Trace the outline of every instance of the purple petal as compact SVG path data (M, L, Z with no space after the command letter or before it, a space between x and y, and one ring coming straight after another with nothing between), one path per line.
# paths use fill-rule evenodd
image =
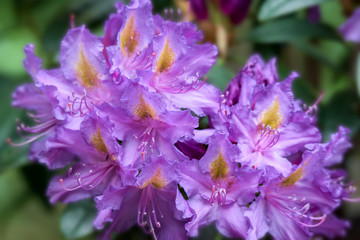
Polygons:
M357 9L356 9L351 17L339 28L339 32L342 34L345 40L357 43L360 43L360 30L359 26L360 22L360 8L359 8Z
M25 68L35 81L37 72L41 69L42 60L35 55L34 52L34 45L32 44L28 44L25 48L24 50L26 55L26 57L23 62Z

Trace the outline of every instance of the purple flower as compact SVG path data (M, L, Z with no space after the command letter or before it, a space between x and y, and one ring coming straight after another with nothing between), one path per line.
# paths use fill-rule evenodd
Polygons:
M122 82L128 79L138 79L139 83L156 91L163 95L167 100L169 104L168 108L189 108L199 115L212 114L216 113L218 105L219 90L205 83L205 79L200 79L210 68L214 64L217 53L216 47L210 44L198 44L202 39L202 34L198 32L196 26L190 23L178 23L167 21L158 16L152 17L150 2L146 1L141 2L137 1L133 1L129 6L118 4L118 14L122 14L118 18L112 17L109 24L116 20L118 26L122 21L122 25L119 31L116 44L107 47L107 54L111 63L110 73L117 77L117 81ZM109 26L104 39L109 42L107 39L109 35L113 35L112 30Z
M34 83L22 85L16 89L12 96L13 100L12 104L16 107L28 109L28 116L37 124L33 126L27 126L22 123L18 123L17 131L27 140L21 143L13 143L9 138L8 141L12 146L21 146L32 142L29 159L33 161L38 161L45 164L50 168L59 168L65 166L73 157L72 155L65 151L59 149L52 151L48 150L47 145L48 140L56 135L56 131L66 123L65 119L61 118L56 118L55 114L53 110L57 106L58 102L54 96L55 88L51 86L42 86L39 82L38 75L43 71L41 68L42 61L34 53L34 46L30 44L25 47L26 57L24 61L24 65L29 74L33 77Z
M314 233L314 234L326 236L331 239L333 239L337 237L344 237L346 233L346 231L350 226L350 222L348 221L343 220L339 219L333 214L329 214L328 216L327 214L326 220L320 225L316 227L310 229L310 231Z
M266 63L257 55L252 56L246 65L230 83L222 96L219 89L205 82L204 76L216 60L217 48L210 44L201 44L202 34L193 23L175 23L153 15L150 1L133 0L128 6L122 3L116 4L117 13L110 16L105 25L104 36L98 38L83 26L70 29L61 44L59 69L41 70L41 60L34 55L32 44L26 47L24 64L35 83L20 86L13 94L13 106L30 110L29 116L38 124L31 127L19 124L18 129L28 140L18 145L32 142L30 158L46 164L50 168L66 168L67 173L52 180L47 192L51 203L78 201L85 198L94 198L99 213L93 223L100 230L108 223L108 227L101 235L101 239L111 239L111 233L122 233L136 224L156 239L183 239L196 236L201 227L214 223L220 233L226 236L253 240L261 238L268 232L276 239L306 239L316 234L334 237L343 235L349 223L336 218L333 212L343 200L360 201L349 197L355 192L354 186L344 182L347 172L335 168L351 145L346 128L340 127L328 143L321 143L321 136L316 126L316 109L321 97L309 109L292 95L291 84L297 74L293 73L280 83L274 59ZM251 1L220 1L221 9L237 23L244 18ZM209 118L209 129L197 129L200 117Z
M119 140L123 141L124 153L124 159L122 164L126 165L137 166L149 158L154 158L158 156L163 155L175 162L179 162L188 159L173 145L179 141L189 140L193 135L194 128L198 126L198 119L192 116L189 110L179 111L167 111L166 105L162 96L156 93L150 93L141 85L133 83L129 83L127 90L121 98L116 107L112 107L108 105L99 108L100 113L110 117L110 119L115 125L115 135Z
M346 136L347 130L341 127L337 134L332 135L332 139L329 143L323 144L311 144L307 145L308 150L305 151L302 156L302 161L292 172L289 176L284 177L271 168L267 172L261 193L262 198L258 198L251 209L246 214L249 218L253 226L259 226L260 229L255 229L251 234L258 238L262 237L264 233L263 229L268 228L271 235L277 239L285 239L300 238L307 239L314 233L319 233L331 237L343 235L345 230L348 226L348 222L338 219L330 213L339 205L341 200L348 197L352 189L343 183L345 176L343 171L337 170L328 170L323 166L329 166L339 161L340 154L344 153L349 146L348 140ZM267 222L265 217L260 215L264 215L273 220ZM282 227L286 223L287 228ZM330 228L336 224L336 227Z
M269 84L274 83L278 81L278 74L276 68L276 59L274 58L265 64L261 57L258 55L253 55L248 61L242 70L240 70L236 77L232 79L225 90L225 98L227 106L232 106L240 102L242 106L243 105L249 105L249 101L255 90L261 86L265 87Z
M292 165L285 157L304 149L304 144L320 142L321 137L317 128L308 122L298 121L294 108L294 101L291 89L291 85L294 75L282 82L274 83L266 87L259 85L255 85L253 93L248 95L249 97L241 101L247 105L242 105L240 102L230 109L231 116L229 118L229 129L232 140L238 143L241 150L241 162L248 165L265 170L267 166L272 166L285 176L290 173ZM304 115L306 113L299 112Z
M110 35L114 36L112 41L106 40L108 41L107 52L111 66L110 73L115 73L120 78L125 78L127 79L136 78L138 75L137 71L150 69L154 60L152 44L155 28L153 18L151 11L151 3L148 1L134 1L128 6L121 3L117 4L118 14L112 16L108 23L116 24L116 28L106 27L105 32L104 41Z
M115 97L112 90L116 86L112 78L109 74L103 54L103 46L100 40L89 32L83 25L82 27L71 29L67 34L61 44L60 57L60 68L48 71L41 71L37 76L39 83L45 86L51 86L56 87L55 97L59 102L58 107L59 109L57 117L59 118L70 117L80 123L82 118L92 111L94 107L108 101ZM69 124L67 127L71 129L78 129L79 124Z
M184 217L189 218L191 215L191 221L184 226L191 236L197 236L199 228L214 222L221 233L228 237L246 237L248 231L250 227L248 219L242 216L247 209L246 205L255 198L255 194L258 190L259 180L259 171L247 170L239 170L238 164L234 161L238 154L237 147L229 142L224 134L216 133L210 140L208 150L200 161L183 162L180 167L181 177L180 185L183 187L189 198L187 205L183 204L177 204L178 209L184 213Z
M26 57L24 61L24 65L29 74L33 77L34 83L30 84L25 84L18 87L12 95L13 100L12 104L14 107L27 109L28 111L32 111L35 113L29 113L29 116L39 123L38 126L28 127L22 124L18 125L18 130L24 132L38 134L32 138L29 138L24 144L31 142L47 134L52 131L54 127L58 122L51 113L53 108L54 103L48 97L44 92L44 90L51 91L51 88L39 88L37 85L38 81L37 76L38 72L42 70L41 69L42 60L35 56L34 51L34 45L27 45L25 48Z
M101 239L110 239L111 232L123 232L132 226L137 223L147 233L151 233L155 239L184 239L186 235L184 227L184 221L180 219L175 207L176 195L178 189L177 184L176 164L170 164L165 158L161 157L153 160L151 164L144 166L139 174L135 185L130 185L119 188L112 186L100 196L95 198L99 211L98 216L94 222L95 227L102 229L106 221L112 223Z
M118 143L113 134L114 127L107 118L103 119L93 114L89 116L82 122L80 132L63 128L56 137L52 143L52 148L57 149L65 149L79 158L79 162L73 164L66 175L59 177L55 177L50 184L47 194L49 196L52 203L59 201L67 202L74 201L100 194L108 188L109 184L116 186L121 186L126 183L131 182L135 182L133 178L137 171L130 168L126 168L121 165L123 154L122 148Z
M342 170L338 169L329 169L337 164L341 163L343 156L348 149L352 146L350 142L348 137L349 129L340 126L337 133L331 135L331 140L327 143L318 143L305 145L307 150L303 153L303 158L310 158L317 159L318 163L318 168L323 170L318 173L318 181L320 181L322 190L331 193L334 199L341 200L352 200L348 198L356 190L352 184L345 184L344 181L346 178L346 172Z
M339 31L342 35L345 40L357 43L360 43L360 27L359 29L360 21L360 8L359 8L357 9L356 9L352 16L339 28Z
M252 207L245 215L249 218L251 223L255 228L251 234L259 238L263 237L264 232L263 229L268 229L271 235L277 239L309 239L311 235L310 229L319 226L325 221L327 214L331 212L338 205L337 201L333 200L331 194L322 191L320 187L312 182L317 170L320 171L322 170L313 167L314 158L303 162L303 164L293 171L289 176L285 178L280 175L273 169L268 169L266 177L267 179L261 191L261 196L254 202ZM260 227L262 229L256 229L256 226Z

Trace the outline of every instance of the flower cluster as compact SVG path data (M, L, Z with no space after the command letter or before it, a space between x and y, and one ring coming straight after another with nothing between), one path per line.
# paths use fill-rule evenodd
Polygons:
M279 81L274 59L266 63L257 55L251 57L246 65L230 83L224 93L206 82L205 75L216 60L217 48L210 44L199 44L203 36L192 23L174 22L153 15L150 1L133 0L130 5L116 4L117 13L111 15L105 25L104 37L96 37L83 26L70 29L60 44L60 68L49 70L41 69L42 61L34 55L34 46L28 45L25 49L26 57L24 64L35 83L19 86L13 95L13 106L30 110L29 116L38 124L34 126L18 125L18 129L28 140L17 145L32 143L29 158L44 164L50 169L67 168L67 174L52 179L47 194L51 203L77 201L87 198L93 198L99 211L93 225L98 229L108 228L101 234L101 239L110 239L112 232L122 233L136 224L156 239L184 239L198 235L200 227L214 223L220 233L228 237L251 239L260 239L268 232L276 239L308 239L315 234L332 237L344 234L349 223L334 217L333 211L354 192L354 187L344 183L346 172L332 168L342 161L343 154L350 146L347 129L340 127L328 143L321 143L321 135L316 126L316 103L309 107L294 99L290 84L298 76L294 72L285 80ZM199 129L199 118L208 119L208 128Z

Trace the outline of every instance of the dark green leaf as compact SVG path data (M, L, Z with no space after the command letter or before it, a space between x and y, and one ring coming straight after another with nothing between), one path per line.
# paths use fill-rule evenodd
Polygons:
M298 10L316 5L329 0L266 0L262 5L259 12L258 17L258 19L262 21L270 19L290 13Z
M15 7L15 1L11 0L2 0L1 4L0 13L0 32L1 32L15 24L17 19L16 20Z
M327 39L338 40L342 40L336 30L324 24L312 24L306 20L290 18L291 19L284 19L272 21L258 26L251 31L248 36L249 40L258 43L284 43L289 42L294 40L314 38Z
M21 174L16 169L12 169L12 170L4 172L5 173L0 174L0 221L7 217L25 201L27 197L28 192L26 184L22 178Z
M219 88L220 90L224 90L229 82L235 75L235 74L232 70L228 68L219 60L217 62L211 69L207 75L207 81L212 84Z
M358 98L355 91L348 90L339 93L334 96L326 105L320 105L318 116L318 121L322 131L323 135L324 141L328 141L330 134L331 134L337 131L339 125L346 126L352 130L351 134L354 136L359 132L360 128L360 120L357 112L359 108Z
M317 97L317 95L316 95L308 82L301 78L297 78L293 81L292 88L294 94L297 99L300 99L305 103L309 105L314 103Z
M318 48L312 45L306 41L298 40L291 41L295 46L315 59L331 68L336 70L340 68L339 67L335 61L331 58L329 58L328 54L322 51Z
M18 167L26 164L30 162L29 161L27 155L29 150L29 146L17 147L13 147L9 145L1 147L0 150L0 172L1 172L9 168Z
M70 239L74 239L86 236L94 231L94 228L92 223L96 215L96 211L92 203L88 201L82 201L76 203L70 204L67 206L61 218L60 227L62 232L66 238Z
M178 183L178 188L180 192L185 200L188 200L189 198L187 194L183 188L184 187L181 187Z
M360 53L358 53L357 61L356 70L356 78L358 93L360 96Z

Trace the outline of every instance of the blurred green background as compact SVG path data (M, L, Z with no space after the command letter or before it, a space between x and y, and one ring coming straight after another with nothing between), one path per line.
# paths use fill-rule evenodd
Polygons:
M221 54L216 64L208 74L208 81L223 89L228 82L245 63L250 55L259 52L266 60L276 56L278 69L282 79L294 70L302 76L294 82L293 89L296 96L311 105L323 91L325 94L318 111L318 124L323 133L324 141L328 140L330 134L337 130L338 124L351 128L354 148L346 154L346 158L342 166L348 170L350 179L354 181L356 186L360 186L360 97L360 45L344 42L337 32L338 27L347 19L356 6L356 0L306 0L307 4L291 8L281 14L269 6L270 1L288 4L295 0L254 0L246 20L242 24L234 26L213 4L209 9L210 18L206 21L197 22L189 12L186 0L153 0L154 12L164 16L164 9L181 9L187 20L193 20L205 31L206 39L219 45ZM16 131L16 119L27 122L25 112L11 107L11 93L19 84L33 81L24 69L22 62L24 56L23 49L26 44L33 43L37 54L44 60L43 68L52 68L58 66L58 52L61 40L70 25L69 21L71 13L76 15L76 26L84 24L96 34L101 36L104 23L110 13L115 12L114 0L1 0L0 5L0 192L0 240L47 239L95 239L98 233L94 231L91 222L96 213L92 203L87 201L66 206L61 204L50 206L45 196L46 187L53 174L39 164L30 164L27 158L28 147L12 148L5 141L9 137L16 141L21 141ZM337 211L338 215L351 221L353 225L345 239L360 240L360 203L344 203ZM316 24L308 20L308 6L320 5L321 18ZM225 239L210 226L201 231L199 239ZM135 228L116 239L150 239Z

